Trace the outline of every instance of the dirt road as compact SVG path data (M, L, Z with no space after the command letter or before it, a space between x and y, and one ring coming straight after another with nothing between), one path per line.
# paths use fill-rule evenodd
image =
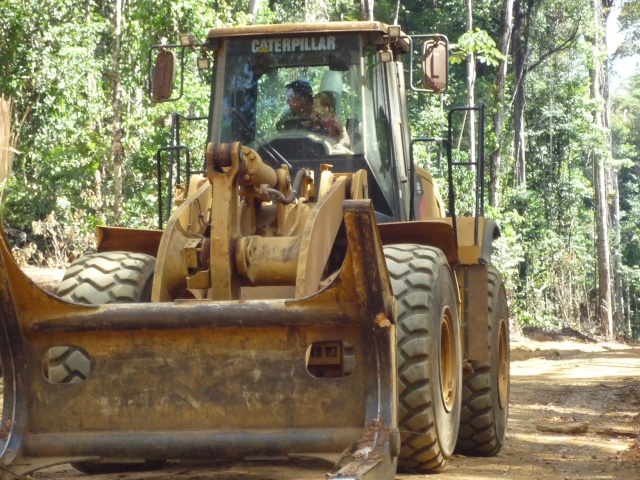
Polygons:
M440 480L451 479L479 480L484 479L599 480L640 480L640 443L637 436L640 431L640 348L616 344L596 344L573 341L537 341L523 338L512 340L512 384L507 442L500 455L494 458L469 458L456 455L442 473L427 477ZM90 476L80 474L68 465L51 468L34 474L37 479L94 480L122 479L133 480L250 480L319 478L331 467L325 463L290 463L273 462L269 464L173 465L157 472L106 474ZM426 477L422 475L397 474L397 480L412 480ZM559 433L554 431L573 431L577 433Z
M571 341L553 342L540 342L527 339L512 341L510 417L506 444L499 456L491 459L455 457L438 479L490 479L599 480L603 479L640 480L640 444L637 439L640 429L640 347L633 348L618 344L595 344ZM573 434L540 430L576 430ZM398 475L400 479L407 480L417 477Z

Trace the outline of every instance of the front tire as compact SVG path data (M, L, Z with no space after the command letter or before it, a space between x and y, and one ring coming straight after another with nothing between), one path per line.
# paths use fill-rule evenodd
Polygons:
M456 283L446 258L440 249L419 245L404 244L388 246L384 249L393 292L398 302L399 312L397 323L398 409L398 423L401 434L401 449L397 465L406 471L425 472L442 469L453 453L459 429L462 384L460 340Z
M81 257L71 264L65 273L62 281L58 288L57 294L65 300L77 303L96 305L115 303L130 303L149 302L151 298L151 290L155 265L155 258L149 255L129 252L102 252L91 254Z
M494 456L499 453L505 441L509 405L510 357L508 311L504 284L500 275L495 269L488 268L488 307L489 365L472 362L473 372L464 377L461 424L456 450L467 455L476 456Z

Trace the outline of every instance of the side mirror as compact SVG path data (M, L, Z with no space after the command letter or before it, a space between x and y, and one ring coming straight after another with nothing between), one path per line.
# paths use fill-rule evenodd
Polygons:
M422 55L422 78L424 87L427 91L435 93L442 93L446 91L448 83L448 49L446 41L439 39L434 39L423 44Z
M154 103L158 103L166 101L170 99L172 94L175 80L176 58L174 52L167 50L161 50L156 58L153 81L152 88L152 95Z

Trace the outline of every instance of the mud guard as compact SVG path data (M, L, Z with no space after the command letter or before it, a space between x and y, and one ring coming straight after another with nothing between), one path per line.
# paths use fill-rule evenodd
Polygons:
M344 201L344 216L348 245L345 261L335 281L316 294L294 300L242 301L181 301L162 303L86 306L68 303L40 289L25 276L13 260L6 237L0 238L0 350L4 383L4 402L0 435L0 463L4 477L25 474L54 464L112 458L156 459L231 458L270 454L349 451L351 461L327 479L394 479L399 443L396 413L396 307L370 201ZM337 340L349 342L355 350L355 366L350 375L338 378L315 378L308 373L305 359L312 343ZM83 348L91 362L86 380L80 383L52 384L44 376L42 364L50 348L71 345Z

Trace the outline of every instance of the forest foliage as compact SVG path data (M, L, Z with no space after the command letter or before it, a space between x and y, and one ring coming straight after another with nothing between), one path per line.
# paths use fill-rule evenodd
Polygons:
M373 5L374 20L401 25L406 34L443 33L451 40L451 83L443 99L409 94L409 110L414 136L442 136L445 119L443 109L468 103L467 63L473 54L475 98L487 104L486 151L500 162L487 170L487 184L493 174L497 190L487 212L500 223L502 235L494 251L495 262L508 284L511 315L518 323L545 327L569 326L586 331L636 338L640 335L640 128L640 73L611 89L604 25L611 8L622 8L621 24L628 36L616 55L640 54L640 0L617 3L576 0L494 0L426 2L419 0L377 1ZM0 95L12 99L14 132L19 131L11 178L2 186L0 212L21 261L61 266L93 247L93 232L99 224L154 228L157 222L156 149L169 143L169 127L173 110L193 116L207 115L207 91L195 77L185 79L185 96L176 103L153 106L148 97L148 49L155 44L176 42L180 33L189 32L202 39L211 27L310 21L360 20L368 5L351 2L196 0L4 0L0 1ZM611 301L602 304L598 216L604 217L610 261ZM610 311L615 322L613 332L602 321L602 310ZM606 212L598 213L598 187L605 194ZM505 66L503 101L496 76ZM601 89L593 93L600 65L603 71ZM203 135L196 125L185 129L184 135ZM599 165L603 166L605 185L596 182ZM467 28L466 11L472 7L473 28ZM510 28L505 30L505 9L511 9ZM204 75L194 70L187 70L187 78ZM121 162L121 173L114 174L114 163Z

